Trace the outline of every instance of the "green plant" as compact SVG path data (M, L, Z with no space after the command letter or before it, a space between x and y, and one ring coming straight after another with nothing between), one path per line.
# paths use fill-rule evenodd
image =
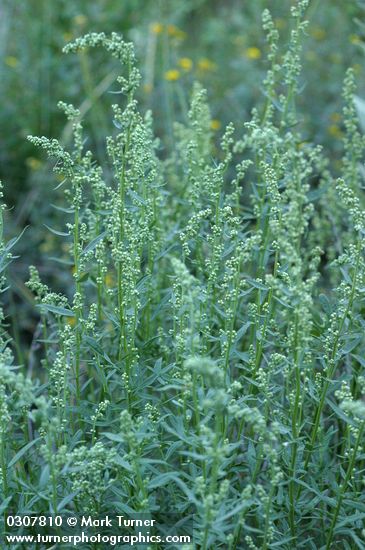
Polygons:
M141 115L136 97L140 78L132 45L117 34L89 33L64 47L67 54L101 47L122 64L118 102L112 107L115 132L107 138L104 165L85 146L85 134L79 109L59 103L73 129L73 147L68 148L52 138L30 136L31 143L44 148L61 180L66 202L55 206L67 220L62 228L47 228L67 244L61 260L68 270L68 287L62 292L52 292L32 266L27 286L33 292L39 313L37 358L42 366L30 379L15 371L7 337L3 337L1 400L1 460L3 513L87 512L95 515L138 512L150 513L160 524L168 524L171 510L180 518L194 517L195 544L201 548L364 548L364 498L362 494L364 413L364 242L365 218L359 165L365 142L358 128L354 100L354 73L350 69L345 80L343 177L336 180L321 147L302 140L297 101L308 1L300 0L292 9L289 48L282 54L277 30L268 10L262 14L269 50L264 103L253 110L251 120L240 127L228 124L215 152L211 116L204 88L195 84L185 123L174 124L174 146L163 159L154 133L151 111ZM4 259L11 248L3 244Z

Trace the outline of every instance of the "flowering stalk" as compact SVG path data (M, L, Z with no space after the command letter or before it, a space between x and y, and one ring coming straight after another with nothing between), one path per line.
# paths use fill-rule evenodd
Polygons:
M339 488L337 495L337 500L329 530L326 540L325 550L330 550L332 546L332 543L338 517L340 512L344 497L353 473L359 449L363 442L363 438L365 430L365 408L362 402L343 402L343 408L348 411L354 412L355 416L359 416L358 421L360 418L360 425L356 430L356 437L354 445L350 452L349 460L344 478Z

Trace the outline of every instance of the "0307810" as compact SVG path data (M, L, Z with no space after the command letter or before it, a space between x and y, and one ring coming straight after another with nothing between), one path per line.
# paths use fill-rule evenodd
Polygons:
M62 516L58 515L54 516L46 516L42 515L38 516L24 515L6 515L6 525L9 527L29 527L37 525L41 527L49 526L50 527L61 527L63 522Z

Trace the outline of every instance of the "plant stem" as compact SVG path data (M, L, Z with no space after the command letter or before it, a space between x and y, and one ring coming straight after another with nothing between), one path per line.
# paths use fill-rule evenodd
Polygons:
M346 490L353 471L356 459L358 449L363 437L365 425L365 422L362 422L361 426L358 433L355 444L347 469L346 473L345 478L340 488L338 495L336 507L333 515L330 528L327 539L325 550L331 550L332 541L335 528L337 520L341 507L344 496Z

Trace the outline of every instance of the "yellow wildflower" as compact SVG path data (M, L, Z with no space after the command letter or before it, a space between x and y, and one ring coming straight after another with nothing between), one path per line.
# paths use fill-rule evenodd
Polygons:
M188 71L192 69L193 63L191 59L186 57L182 57L184 58L179 59L178 64L180 67L186 71Z
M143 88L144 92L148 94L151 93L153 88L152 83L148 82L143 85Z
M311 34L314 39L318 41L320 41L324 40L326 36L326 32L323 28L317 27L316 27L311 30Z
M256 47L250 47L245 50L245 54L247 58L252 60L256 60L260 58L262 54L260 49Z
M112 288L115 283L115 280L112 273L107 273L105 277L105 283L108 288Z
M278 30L282 30L286 28L287 24L286 20L282 18L276 18L274 22L276 27Z
M214 131L216 131L220 129L221 127L221 123L220 121L216 119L212 119L211 122L211 129Z
M361 38L357 35L355 34L351 34L353 35L350 35L349 39L351 43L357 45L362 43L362 42Z
M157 34L161 34L161 31L162 33L164 27L163 26L162 24L158 22L155 22L151 24L150 28L152 32L152 33Z
M342 117L340 113L335 112L330 115L331 122L332 121L334 123L339 123L341 121Z
M330 55L330 60L332 63L339 64L342 62L342 55L338 53L334 53Z
M343 133L340 128L337 124L333 124L328 127L328 132L332 137L337 138L341 138L343 135Z
M86 16L82 14L77 14L73 19L74 23L78 26L82 26L86 24L88 20Z
M42 165L42 162L38 159L34 157L29 157L26 159L26 163L29 168L34 171L36 171L40 169Z
M74 327L76 324L76 317L67 317L67 321L66 319L67 324L71 326L72 327Z
M198 68L203 71L212 71L216 70L216 64L210 60L206 58L201 58L198 62Z
M12 56L9 56L5 57L5 64L10 67L13 68L17 67L19 63L19 61L16 57Z
M175 35L176 38L180 40L184 40L187 36L187 33L181 30L178 30L178 31Z
M180 71L179 71L176 69L173 69L166 71L164 76L167 81L177 81L180 77L181 76Z
M178 39L182 40L186 38L186 33L174 25L173 24L169 24L167 27L167 33L171 36Z
M362 65L358 63L357 63L353 65L353 68L356 75L360 74L362 70Z

